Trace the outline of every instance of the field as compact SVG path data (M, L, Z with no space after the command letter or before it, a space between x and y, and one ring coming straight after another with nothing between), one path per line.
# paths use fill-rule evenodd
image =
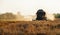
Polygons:
M55 21L48 21L44 20L36 21L0 21L0 35L60 35L60 19L56 19Z

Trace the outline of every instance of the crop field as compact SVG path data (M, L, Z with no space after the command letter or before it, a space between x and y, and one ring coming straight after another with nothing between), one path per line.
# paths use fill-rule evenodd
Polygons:
M36 21L0 21L0 35L60 35L60 19L56 19L55 21L48 21L44 20Z

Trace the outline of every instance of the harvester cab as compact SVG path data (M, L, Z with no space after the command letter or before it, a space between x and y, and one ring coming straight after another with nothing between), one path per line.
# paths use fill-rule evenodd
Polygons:
M36 14L37 18L36 16L36 20L46 20L45 14L46 15L45 11L41 9L39 9Z

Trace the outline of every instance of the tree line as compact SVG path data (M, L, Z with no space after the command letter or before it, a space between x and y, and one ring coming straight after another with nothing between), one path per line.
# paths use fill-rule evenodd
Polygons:
M60 18L60 13L56 13L58 14L54 14L55 18Z

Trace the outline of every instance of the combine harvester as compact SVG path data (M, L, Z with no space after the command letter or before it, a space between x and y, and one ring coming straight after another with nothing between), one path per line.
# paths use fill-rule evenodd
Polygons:
M36 19L35 17L34 21L37 20L47 20L54 21L55 19L54 15L53 14L49 14L44 11L43 9L39 9L36 14Z

